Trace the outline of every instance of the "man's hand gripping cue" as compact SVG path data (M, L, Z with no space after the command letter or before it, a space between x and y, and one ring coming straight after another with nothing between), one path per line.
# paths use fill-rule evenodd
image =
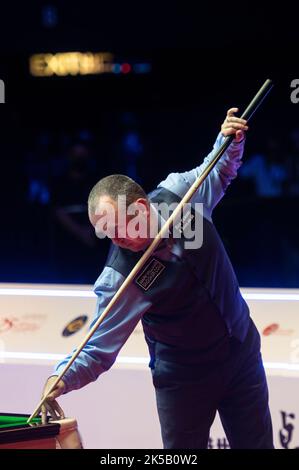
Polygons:
M238 108L230 108L227 113L227 115L221 127L221 133L226 137L235 134L235 138L234 140L235 142L239 142L243 140L244 138L245 132L249 129L247 125L247 121L243 119L236 117L234 114L238 112Z

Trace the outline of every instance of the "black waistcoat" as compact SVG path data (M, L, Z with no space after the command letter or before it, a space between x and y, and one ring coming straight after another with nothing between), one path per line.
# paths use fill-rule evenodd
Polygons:
M249 309L241 295L236 277L222 242L212 222L204 217L202 226L203 232L203 245L197 249L183 249L181 257L171 261L160 260L157 254L153 254L133 282L151 302L151 307L142 318L142 322L146 340L148 344L152 360L158 357L183 363L219 361L227 356L229 337L233 336L242 342L245 338L249 322ZM134 252L114 246L106 264L127 277L144 252ZM165 188L160 188L150 193L149 198L152 203L166 202L170 204L181 200L178 196ZM184 239L174 241L182 244Z

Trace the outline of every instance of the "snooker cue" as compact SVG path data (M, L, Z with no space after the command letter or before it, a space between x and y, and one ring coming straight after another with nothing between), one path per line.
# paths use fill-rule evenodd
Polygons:
M122 294L150 257L160 242L163 236L180 213L184 205L189 201L211 171L234 139L234 135L228 135L221 146L196 180L192 185L163 226L152 242L126 278L98 319L76 350L67 364L48 391L41 400L27 421L28 424L39 412L42 406L47 399L47 396L51 393L78 356L84 347ZM243 113L241 117L243 119L249 120L272 88L273 84L271 80L267 79L252 100Z

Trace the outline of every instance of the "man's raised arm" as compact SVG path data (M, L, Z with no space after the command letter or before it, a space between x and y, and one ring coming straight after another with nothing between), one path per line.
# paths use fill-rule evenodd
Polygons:
M202 172L211 160L215 152L222 144L226 136L235 134L235 138L216 165L202 184L192 200L194 202L202 202L204 205L204 210L207 216L210 217L215 206L223 196L227 187L230 183L237 175L237 171L240 166L244 148L245 138L245 133L248 129L247 122L244 120L235 116L239 108L231 108L227 113L227 115L221 127L221 131L217 138L212 151L204 160L202 164L190 171L182 173L171 173L166 180L160 183L158 187L164 187L182 197Z

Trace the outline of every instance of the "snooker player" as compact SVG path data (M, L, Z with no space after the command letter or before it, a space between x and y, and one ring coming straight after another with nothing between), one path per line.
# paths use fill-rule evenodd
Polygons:
M225 136L234 135L233 141L192 198L192 204L203 203L202 226L203 243L198 247L188 250L180 239L162 240L142 274L138 274L92 336L75 361L48 397L42 409L43 421L49 412L53 418L64 417L63 412L56 400L60 395L82 387L95 380L112 366L120 350L141 319L150 354L150 364L155 392L164 448L207 448L209 432L217 410L231 448L273 448L272 424L268 403L268 389L260 351L260 336L250 316L248 307L241 295L234 271L212 220L213 209L223 196L227 187L236 176L243 154L247 122L236 116L238 108L230 108L214 145L214 151L220 147ZM148 222L148 228L159 218L153 208L154 204L165 203L169 205L180 201L214 155L211 151L201 166L183 173L172 173L149 195L134 181L124 175L111 175L99 181L90 192L88 203L89 218L98 236L108 235L114 246L94 288L97 298L95 321L113 297L152 240L151 231L146 229L142 236L130 235L128 230L132 217L127 214L122 224L118 218L108 217L109 207L118 212L119 196L126 197L126 203L139 211L141 221ZM69 360L70 356L56 365L55 374L47 380L44 391L48 389Z

